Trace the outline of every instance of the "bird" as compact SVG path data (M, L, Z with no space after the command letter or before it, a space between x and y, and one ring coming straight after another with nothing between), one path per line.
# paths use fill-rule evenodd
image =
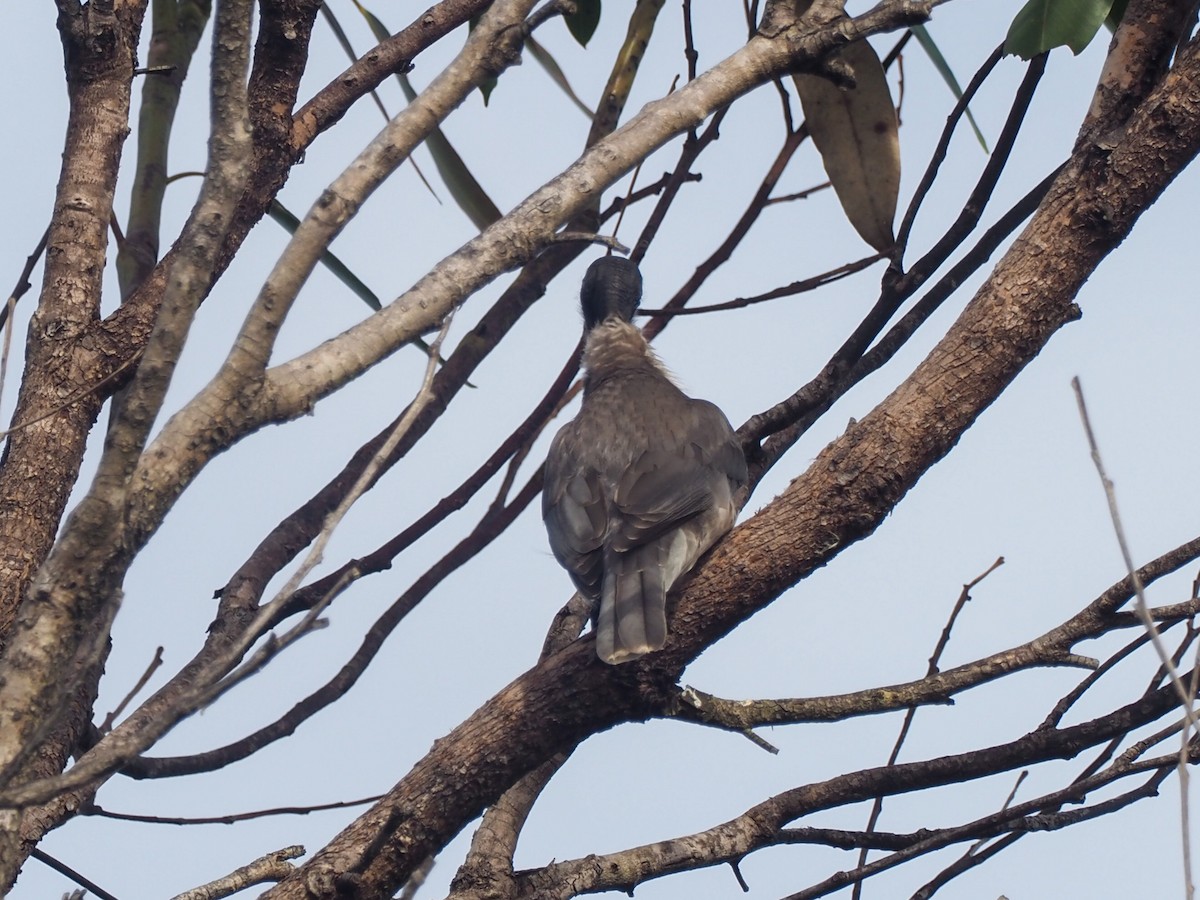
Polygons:
M613 666L661 649L667 638L666 593L735 522L737 491L748 481L744 453L727 418L713 402L688 397L674 382L632 319L642 297L642 276L633 261L606 255L591 264L583 280L580 295L584 324L582 409L555 435L546 459L542 511L551 550L583 596L592 601L597 656Z

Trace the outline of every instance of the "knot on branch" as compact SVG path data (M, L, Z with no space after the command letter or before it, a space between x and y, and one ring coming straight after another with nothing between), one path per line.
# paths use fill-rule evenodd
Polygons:
M521 56L528 33L525 23L511 23L501 28L480 61L480 68L491 77L499 77L508 67L521 64Z

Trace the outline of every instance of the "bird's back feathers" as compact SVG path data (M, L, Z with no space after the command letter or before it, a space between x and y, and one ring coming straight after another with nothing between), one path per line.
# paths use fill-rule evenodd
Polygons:
M613 665L661 648L666 640L666 594L677 579L732 525L736 515L735 492L746 480L746 464L729 422L713 403L689 398L673 384L636 327L613 317L591 328L585 347L585 396L580 414L555 437L546 464L543 513L554 555L567 570L580 592L599 603L596 624L598 656Z

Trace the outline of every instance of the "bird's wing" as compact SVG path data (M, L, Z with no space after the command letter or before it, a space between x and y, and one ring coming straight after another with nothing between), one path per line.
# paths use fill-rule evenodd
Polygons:
M643 451L620 475L616 482L614 505L621 514L621 524L611 539L612 548L622 552L650 542L719 504L727 503L731 493L747 479L745 461L729 423L717 407L706 401L683 398L686 402L670 416L671 427L664 429L654 445Z
M665 646L667 591L732 524L736 513L734 494L746 477L744 459L731 427L717 408L708 402L691 400L673 389L659 393L642 411L655 413L655 426L640 433L650 443L616 477L605 552L602 594L597 617L597 654L610 665L633 659Z
M600 595L603 558L602 548L608 525L608 511L600 475L594 468L581 465L578 435L575 423L569 423L555 437L546 461L542 502L542 510L552 552L561 565L566 569L579 590L584 596L594 599Z
M724 475L735 490L745 484L748 479L746 460L735 432L723 412L714 404L705 400L691 400L694 422L692 439L708 459L713 470Z

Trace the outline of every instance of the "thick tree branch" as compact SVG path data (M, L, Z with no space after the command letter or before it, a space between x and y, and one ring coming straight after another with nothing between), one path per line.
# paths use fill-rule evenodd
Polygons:
M88 383L75 352L76 341L98 320L109 223L131 99L130 88L145 2L124 2L85 6L61 4L58 25L65 53L69 108L62 164L47 241L46 264L40 298L28 329L25 369L13 421L39 421L30 427L9 434L0 469L0 641L11 649L11 633L31 578L48 554L80 466L87 436L99 407L89 403L62 406L62 398L78 394ZM94 699L94 685L88 685L68 703L60 703L72 686L48 684L37 674L41 655L35 647L30 658L19 652L9 655L2 670L17 696L47 704L28 709L17 726L0 713L0 768L14 774L16 761L24 759L31 737L44 735L62 719L53 713L74 705L87 709ZM0 814L0 893L10 886L24 856L18 840L18 813L10 810ZM61 767L86 718L77 717L37 761L29 776L50 775ZM59 622L77 637L87 623Z
M405 594L372 630L360 651L335 681L300 703L282 719L234 745L184 760L138 762L131 772L146 775L174 774L184 770L206 769L245 755L267 742L285 736L308 717L346 691L378 648L379 642L401 619L444 575L462 562L464 546L473 548L479 542L469 538ZM307 541L292 524L319 521L319 509L333 500L345 480L341 478L329 486L331 492L324 492L313 515L305 515L290 523L281 541L272 539L267 559L275 559L274 563L259 571L249 581L223 593L222 609L203 653L183 670L177 680L182 684L191 683L198 670L212 654L220 652L225 643L242 632L233 626L252 613L263 579ZM153 720L156 708L170 702L172 692L168 687L137 711L138 719ZM451 392L461 385L461 371L454 367L457 352L439 378L448 377ZM472 359L478 360L478 342L463 344ZM515 503L503 509L506 522L521 506ZM486 533L493 533L497 523L487 522ZM535 297L541 291L529 289L529 295ZM488 325L485 331L491 334L494 326ZM533 283L542 283L535 277Z
M33 570L44 560L79 468L84 441L104 402L143 349L161 301L174 250L151 272L131 298L106 319L70 316L43 329L50 341L31 344L26 377L14 422L31 422L46 411L57 410L57 421L11 439L5 453L7 475L0 471L5 529L0 535L0 633L5 634ZM435 5L320 92L293 121L290 112L307 57L308 39L318 4L315 0L296 3L263 2L255 69L249 85L257 148L249 185L226 239L217 269L223 270L286 179L288 171L317 136L337 121L353 101L426 48L488 5L484 0L461 2L450 0ZM85 82L108 71L88 50L71 56L82 86L73 107L84 117L112 115L113 126L123 130L128 117L120 114L122 103L102 101ZM118 4L122 27L134 31L117 43L98 42L92 49L104 48L118 59L129 57L118 87L128 95L133 49L145 2ZM100 18L101 9L62 3L76 44L85 36L89 22L108 28ZM115 154L92 143L81 162L90 167L115 166ZM63 271L100 272L62 256L55 264ZM52 268L43 290L68 298L56 286ZM54 357L44 365L37 362L39 345ZM96 233L103 236L108 214L99 215L100 205L86 204L106 222ZM38 479L30 478L25 458L36 464ZM89 130L90 140L102 140L105 129ZM81 161L68 154L66 172ZM77 398L60 411L63 395ZM71 188L71 196L83 198L88 194ZM90 184L103 184L100 177L86 179ZM70 326L72 320L87 327Z
M297 111L292 139L293 148L298 152L309 146L315 137L335 124L357 100L369 94L394 73L407 71L419 52L482 13L492 4L492 0L444 0L423 11L409 26L379 44L339 75Z
M1017 671L1040 666L1096 667L1098 663L1073 653L1074 645L1120 628L1140 627L1141 621L1131 615L1117 616L1115 610L1136 595L1131 578L1121 579L1074 616L1049 631L1021 645L960 666L931 673L917 681L826 697L759 700L725 700L688 687L676 694L664 714L681 719L738 731L761 726L838 720L921 705L947 703L957 693ZM1200 558L1200 537L1172 550L1138 570L1138 575L1146 585ZM1194 600L1150 611L1155 621L1173 620L1200 613L1200 601Z
M300 702L280 719L229 745L191 757L136 760L125 772L135 777L161 777L211 769L242 758L273 741L290 734L306 720L350 689L380 648L383 640L440 581L493 540L540 490L539 472L510 504L494 504L473 532L430 570L373 625L359 650L336 677ZM240 633L254 614L265 585L315 534L320 522L376 453L384 437L380 434L359 449L340 474L273 530L220 593L221 602L203 651L139 711L150 718L202 669L230 635ZM435 400L416 420L394 452L383 461L383 470L402 457L436 420L475 369L533 303L544 294L548 284L583 248L576 246L554 246L528 264L437 373L433 389ZM322 597L332 583L342 584L387 568L399 553L467 502L508 460L520 454L549 418L577 370L577 351L545 396L513 434L462 485L407 528L372 553L348 563L298 592L280 612L279 617L310 607L312 597ZM594 227L598 197L566 226L590 232ZM593 126L587 139L592 143L604 135ZM609 103L610 112L617 118L622 107Z
M56 416L9 435L0 473L0 636L6 638L30 576L47 554L79 469L85 437L99 408L90 404L62 406L62 397L76 395L85 386L74 342L94 324L99 315L104 258L118 168L127 127L133 64L145 4L121 4L119 12L96 7L77 8L59 15L59 27L67 53L70 104L63 159L48 238L42 290L29 327L25 369L13 422L31 421L51 411Z
M0 753L7 789L13 791L13 777L26 754L33 753L45 732L72 709L62 699L77 687L79 678L94 676L120 596L119 585L130 550L123 540L123 516L129 477L160 406L193 315L210 282L223 235L242 190L249 151L245 80L248 65L251 4L246 0L228 0L219 7L214 35L213 130L209 147L209 165L200 197L184 230L187 249L173 264L162 311L138 375L114 420L94 484L65 527L55 548L34 580L28 605L37 613L20 618L3 658L4 689L0 694L0 722L4 722Z

